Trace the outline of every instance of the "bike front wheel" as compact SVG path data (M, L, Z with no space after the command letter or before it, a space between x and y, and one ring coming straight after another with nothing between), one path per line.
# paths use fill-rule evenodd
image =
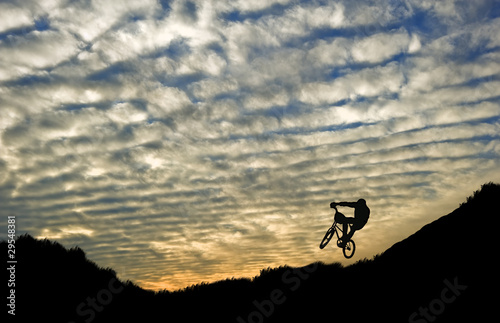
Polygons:
M321 250L322 249L329 243L329 242L333 236L335 231L334 227L333 226L329 228L319 246Z
M356 247L356 246L353 240L349 240L343 248L343 251L344 257L348 259L352 257L354 254Z

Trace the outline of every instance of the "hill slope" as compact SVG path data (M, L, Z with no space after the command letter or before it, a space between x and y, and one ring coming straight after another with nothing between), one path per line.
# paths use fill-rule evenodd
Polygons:
M16 319L20 322L190 322L201 321L234 322L313 322L321 320L364 322L371 320L390 322L453 322L495 317L494 302L498 285L495 274L497 249L496 226L500 214L496 205L500 197L500 186L491 183L485 185L456 210L427 225L403 241L399 242L372 260L364 260L347 267L336 264L315 263L302 268L281 267L264 269L255 279L232 279L189 287L181 291L156 293L143 290L132 283L119 281L113 270L100 268L86 258L84 252L78 248L66 249L58 243L45 240L37 240L28 235L18 237L15 248L19 258L16 273ZM2 242L2 256L6 255L7 242Z

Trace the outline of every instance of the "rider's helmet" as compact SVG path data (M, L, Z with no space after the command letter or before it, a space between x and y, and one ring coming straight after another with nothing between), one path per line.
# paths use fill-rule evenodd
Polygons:
M360 199L356 202L359 204L366 205L366 200L364 199Z

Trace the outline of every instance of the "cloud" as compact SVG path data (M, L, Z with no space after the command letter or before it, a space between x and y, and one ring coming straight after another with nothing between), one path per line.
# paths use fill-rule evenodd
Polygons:
M397 63L381 67L367 68L355 73L349 74L341 78L337 78L332 82L328 84L322 83L313 83L305 84L301 90L299 97L300 100L306 103L315 104L335 103L347 99L354 99L358 96L367 97L392 93L397 91L402 84L403 77L398 68Z
M365 229L357 233L359 257L371 257L436 217L450 211L479 185L498 178L500 145L498 23L493 4L486 1L475 4L411 2L371 4L357 2L211 1L131 2L120 6L115 2L92 2L2 4L3 13L16 14L20 20L0 19L0 208L20 217L19 231L60 240L67 245L79 244L98 264L115 268L121 276L152 288L180 288L199 281L255 275L262 267L337 260L336 254L322 252L316 246L331 220L330 201L366 198L374 215Z
M51 67L67 59L76 53L78 49L78 41L69 34L49 31L43 32L39 32L35 30L29 33L24 37L11 37L9 46L3 47L0 51L5 63L7 60L9 65L3 64L0 66L3 76L0 81L4 81L20 75L30 74L34 70L44 68Z
M361 40L354 45L351 51L351 54L354 60L359 62L376 63L386 60L402 52L408 52L410 40L408 35L405 30L401 30L391 34L376 34Z
M0 32L4 32L8 30L21 27L30 25L32 21L30 16L28 12L22 8L17 7L13 4L9 3L2 3L0 6L1 17Z

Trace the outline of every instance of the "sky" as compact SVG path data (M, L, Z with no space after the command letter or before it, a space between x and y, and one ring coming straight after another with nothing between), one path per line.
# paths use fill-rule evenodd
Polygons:
M316 261L350 263L375 256L436 218L451 212L484 182L500 182L500 3L493 1L364 1L226 0L214 1L114 1L114 0L0 1L0 207L4 229L0 238L6 239L7 215L16 215L17 233L52 239L68 247L79 246L100 266L113 268L121 279L131 280L143 288L176 290L193 284L233 277L254 277L263 268L285 265L302 266ZM354 201L363 197L372 211L369 223L353 236L358 248L350 261L333 244L320 251L319 243L333 220L331 201ZM340 211L351 217L354 211L346 207Z

